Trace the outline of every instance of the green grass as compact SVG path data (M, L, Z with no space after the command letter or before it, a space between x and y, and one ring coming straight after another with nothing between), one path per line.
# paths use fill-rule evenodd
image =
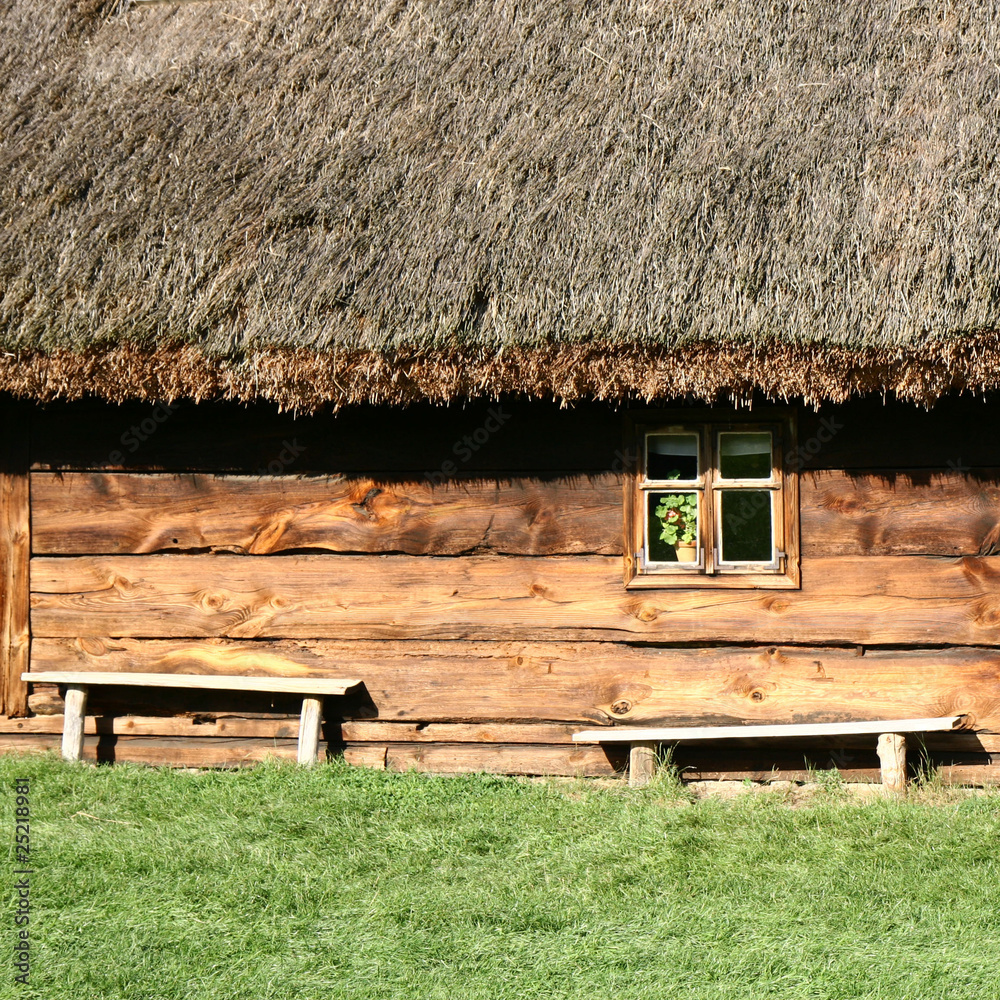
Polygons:
M9 957L0 971L0 997L142 1000L306 1000L584 998L591 1000L687 998L977 998L1000 995L1000 797L928 795L924 800L854 802L827 790L795 809L778 793L750 794L731 801L687 801L667 780L641 792L582 782L531 782L484 776L446 778L373 772L332 763L309 771L275 764L237 773L183 773L123 766L96 768L44 758L0 758L10 844L14 777L30 776L34 859L31 986L16 985ZM0 922L5 957L14 946L12 916ZM4 884L12 886L13 855L8 853Z

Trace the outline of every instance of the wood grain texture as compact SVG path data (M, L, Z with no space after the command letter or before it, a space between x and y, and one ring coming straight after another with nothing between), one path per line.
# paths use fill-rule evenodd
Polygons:
M299 719L260 719L226 716L213 718L164 716L159 717L87 715L84 721L84 735L159 736L205 738L209 737L298 739ZM20 719L0 719L0 734L58 734L63 732L64 721L62 714Z
M30 410L25 406L4 398L0 403L0 711L9 716L26 714L27 685L20 680L20 675L28 666L30 643L29 618L30 496L28 441Z
M688 649L595 642L460 642L304 641L248 642L87 638L34 640L32 666L37 669L187 671L210 669L217 673L271 672L291 676L337 676L346 671L364 679L364 695L345 699L340 710L362 727L370 722L465 723L489 727L505 722L653 725L797 724L962 715L976 728L1000 731L1000 650L979 648L870 651L859 657L853 649L768 646ZM135 712L142 714L141 689L136 689ZM539 742L555 742L550 734ZM941 734L949 740L961 734Z
M850 473L842 471L805 472L800 478L802 554L806 557L845 555L939 555L944 556L993 555L1000 545L1000 468L969 470L887 470Z
M38 473L31 474L32 550L37 554L133 554L206 550L264 554L313 549L323 551L452 555L478 551L505 554L621 554L623 533L621 475L612 472L529 478L455 477L438 483L381 476L265 477L115 473ZM800 478L803 553L808 557L844 555L993 555L1000 539L1000 468L968 470L897 470L805 472Z
M625 769L626 754L613 748L515 745L437 744L419 744L406 743L386 746L385 767L390 770L447 773L462 773L483 772L524 775L609 776L621 775ZM351 755L345 750L346 760L351 761Z
M61 747L63 758L67 760L79 760L84 740L84 720L87 702L87 688L79 685L72 685L67 688L65 699L64 724Z
M621 554L621 479L616 473L567 475L530 479L453 478L437 482L361 476L263 477L40 472L32 475L32 544L35 554L131 554L212 549L237 553L268 554L308 549L343 552L455 555L473 551L534 555L586 553Z
M312 765L316 760L321 735L322 715L322 700L318 698L306 697L303 701L300 722L300 729L297 759L299 764Z
M218 637L460 639L493 638L627 638L679 642L764 642L900 644L991 644L1000 642L1000 557L950 559L914 557L812 559L804 568L801 591L622 591L619 559L601 556L532 558L431 558L400 556L156 556L33 558L31 630L35 636Z
M249 739L124 736L84 736L81 760L111 763L130 761L158 766L223 768L230 768L251 765L272 757L294 761L297 754L297 740ZM60 737L44 734L0 735L0 753L45 752L60 748Z
M629 751L628 776L629 788L640 788L649 784L656 772L656 764L657 746L655 742L649 741L638 741L630 744Z
M878 736L877 753L880 761L881 779L886 792L897 794L905 793L907 781L907 767L906 763L907 749L906 737L902 733L896 732L889 732Z

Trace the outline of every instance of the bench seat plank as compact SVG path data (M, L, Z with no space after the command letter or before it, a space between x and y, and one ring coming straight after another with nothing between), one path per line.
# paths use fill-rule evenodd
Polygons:
M865 721L857 722L776 725L701 727L647 728L612 727L575 733L572 738L577 742L642 742L761 738L828 736L859 734L909 733L951 730L957 728L964 716L950 716L933 718Z
M283 693L303 694L308 696L343 695L351 688L363 683L358 679L316 678L265 676L256 677L229 675L203 675L199 674L67 671L24 672L20 677L27 682L86 686L110 685Z

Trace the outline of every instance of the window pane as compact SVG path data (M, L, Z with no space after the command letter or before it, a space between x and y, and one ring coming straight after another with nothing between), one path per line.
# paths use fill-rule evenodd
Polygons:
M770 563L773 558L772 527L772 492L761 490L721 490L720 494L721 504L722 562L751 562Z
M771 434L766 432L754 433L720 433L720 475L727 479L770 479L772 474Z
M647 438L647 480L668 480L672 479L695 480L699 477L698 461L699 439L697 434L649 434Z
M648 533L648 560L656 562L695 562L697 558L698 530L698 493L694 492L650 492L647 501Z

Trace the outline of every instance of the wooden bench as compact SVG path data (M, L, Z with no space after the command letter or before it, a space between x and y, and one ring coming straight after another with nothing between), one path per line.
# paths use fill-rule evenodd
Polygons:
M314 764L317 755L322 718L322 696L341 695L363 682L356 679L301 678L187 674L64 671L23 672L22 680L32 683L48 683L66 686L65 707L62 740L62 757L68 760L79 760L82 753L87 696L89 687L100 685L300 694L304 696L301 710L297 760L302 764Z
M655 765L656 744L730 739L836 736L867 734L878 735L877 752L880 760L882 784L889 790L902 791L906 783L906 743L904 734L959 729L964 716L835 723L712 727L636 728L611 728L574 733L573 740L577 742L626 742L630 744L629 785L639 788L651 779Z

